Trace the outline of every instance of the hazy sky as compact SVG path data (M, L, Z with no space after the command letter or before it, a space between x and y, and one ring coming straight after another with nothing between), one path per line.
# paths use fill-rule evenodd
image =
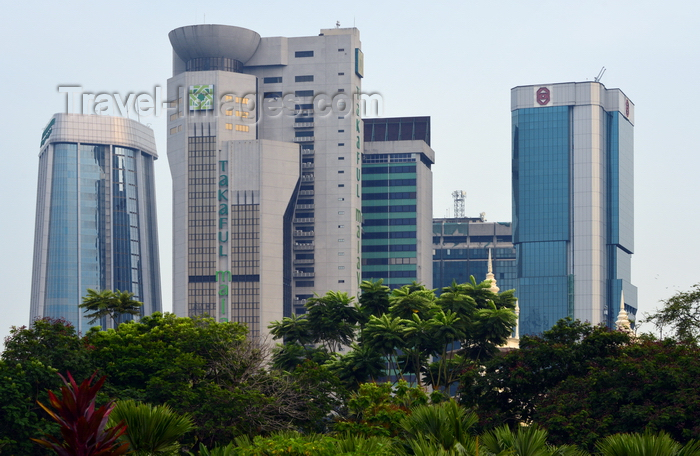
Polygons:
M465 189L467 216L485 212L488 221L511 221L510 142L510 88L520 85L593 80L603 66L608 68L601 81L609 88L620 88L635 104L635 247L632 277L639 290L640 312L651 312L661 300L700 281L700 255L698 199L700 187L700 144L695 138L700 97L700 2L677 0L664 1L628 0L462 1L443 2L369 1L342 2L236 1L105 2L68 0L63 2L16 1L0 18L0 86L6 88L5 107L0 113L0 207L0 283L5 297L0 305L0 337L7 336L10 326L28 324L40 133L54 112L66 112L66 95L58 92L57 86L82 86L85 93L152 93L171 76L171 48L166 34L176 27L206 22L251 28L263 36L311 36L336 25L359 27L365 58L364 92L379 92L383 100L383 116L432 116L432 147L436 153L434 172L434 216L443 217L452 211L451 191ZM156 170L162 280L165 311L171 309L171 181L167 162L165 114L140 120L155 129L159 155Z

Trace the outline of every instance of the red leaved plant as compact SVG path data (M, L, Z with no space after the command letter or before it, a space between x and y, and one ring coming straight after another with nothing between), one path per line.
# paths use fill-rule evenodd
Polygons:
M102 377L91 386L95 374L78 385L68 371L68 382L63 376L59 374L65 386L61 387L62 397L60 401L52 391L48 392L50 405L53 411L40 402L37 403L59 424L63 442L47 434L49 440L37 439L31 439L44 447L54 450L59 456L117 456L126 454L129 449L129 444L116 441L126 430L126 424L122 422L112 428L106 429L108 417L114 406L113 400L95 410L95 399L106 378Z

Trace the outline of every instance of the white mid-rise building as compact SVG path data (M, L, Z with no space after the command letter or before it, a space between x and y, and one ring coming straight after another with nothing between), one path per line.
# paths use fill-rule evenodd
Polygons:
M226 25L195 25L174 29L169 35L173 50L173 75L168 81L169 116L167 149L173 182L173 310L180 316L211 315L222 321L246 322L253 335L265 335L269 322L303 309L306 298L335 289L356 297L361 279L361 179L363 140L360 100L363 59L358 29L323 29L318 36L261 38L255 31Z

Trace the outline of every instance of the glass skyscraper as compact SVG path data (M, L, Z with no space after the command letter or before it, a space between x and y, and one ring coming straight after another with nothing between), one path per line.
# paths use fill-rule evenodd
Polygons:
M435 153L430 147L430 117L405 117L364 119L364 154L362 160L362 279L369 280L385 279L383 283L393 289L416 281L431 289L433 283L431 259L432 249L430 232L432 223L432 174L431 167L435 160Z
M454 280L459 284L468 282L471 275L479 282L484 281L488 271L489 250L491 252L493 272L499 288L503 291L516 288L515 280L516 272L516 256L512 241L512 225L508 222L487 222L482 218L435 218L433 222L433 287L440 291L445 287L449 287Z
M638 291L631 283L631 257L634 248L633 189L633 142L634 104L618 89L607 89L598 81L517 87L511 90L512 136L513 239L517 254L517 294L520 304L521 334L536 334L550 328L560 319L568 316L595 324L604 323L612 328L624 292L625 308L632 315L636 315Z
M63 318L71 322L79 332L84 332L91 326L78 307L88 289L131 291L137 300L144 302L142 315L161 310L161 296L153 161L157 158L153 133L150 128L127 118L72 114L55 114L46 127L41 139L31 301L30 320L44 317ZM103 327L112 323L103 320Z

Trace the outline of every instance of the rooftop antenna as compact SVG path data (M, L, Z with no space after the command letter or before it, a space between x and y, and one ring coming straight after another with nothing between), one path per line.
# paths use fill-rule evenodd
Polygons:
M454 218L465 218L465 205L466 191L458 190L451 193L454 200Z
M600 82L606 70L607 69L603 66L600 71L598 75L594 79L595 82Z

